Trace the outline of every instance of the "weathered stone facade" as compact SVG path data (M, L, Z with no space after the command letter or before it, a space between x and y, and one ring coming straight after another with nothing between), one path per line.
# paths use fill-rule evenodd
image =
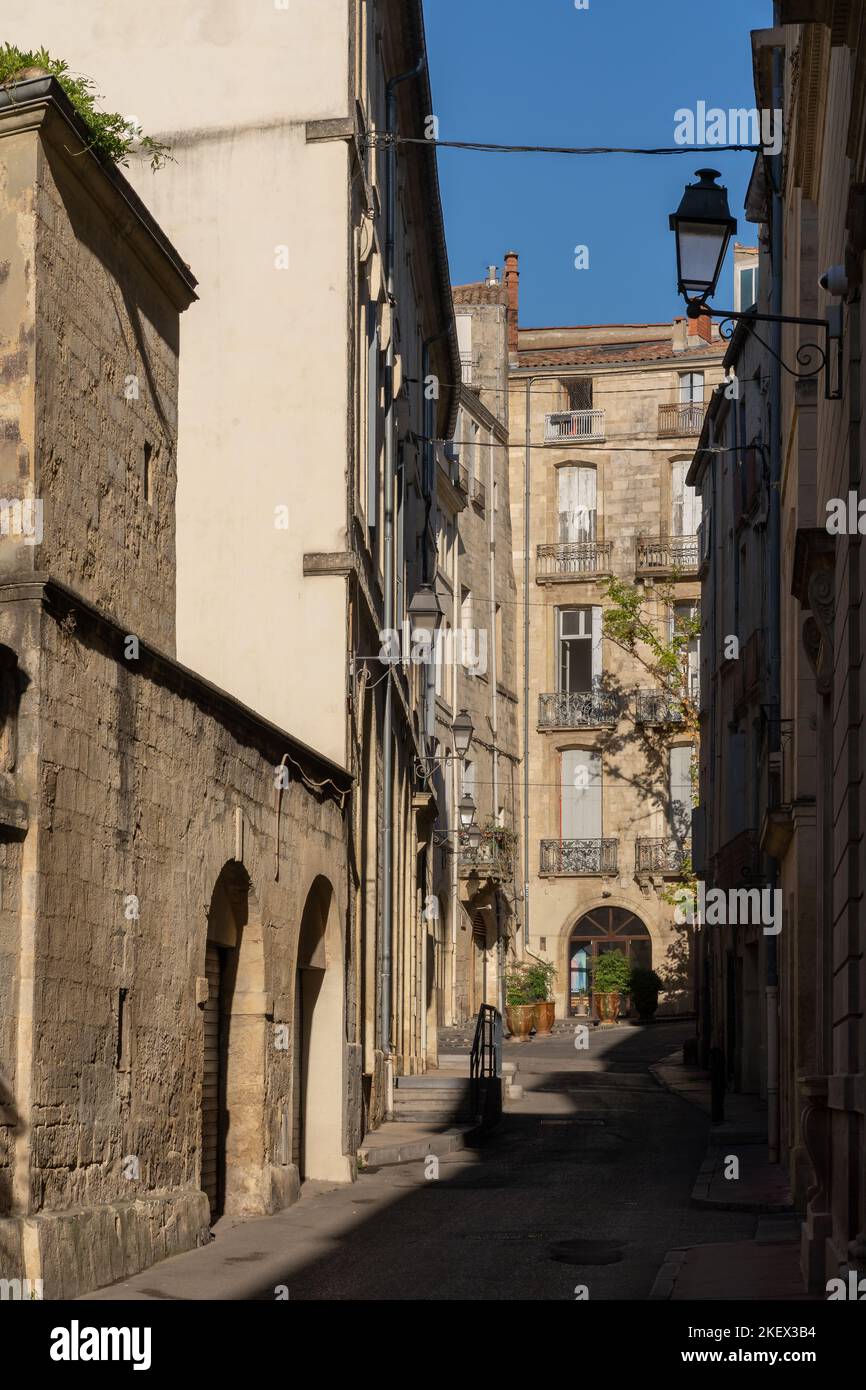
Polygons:
M641 662L604 635L609 577L639 588L648 618L664 641L672 612L655 587L672 589L675 603L689 610L698 597L699 518L683 479L711 388L721 377L722 345L708 323L525 329L518 327L517 256L505 263L511 316L510 427L511 494L518 596L520 696L524 717L524 804L529 810L523 862L528 926L522 949L556 965L556 1015L582 1014L591 988L591 957L598 949L618 946L664 978L661 1012L687 1012L695 1008L688 926L677 925L670 897L689 849L690 759L694 738L675 722L656 717L651 679Z
M7 535L0 544L0 633L3 691L2 782L0 789L0 1264L4 1277L42 1278L46 1297L74 1296L204 1240L214 1215L270 1212L295 1200L301 1175L350 1179L361 1121L359 1057L347 1043L344 982L349 774L174 661L174 509L179 314L193 299L193 277L118 172L86 151L86 136L55 82L20 83L0 113L0 261L10 268L0 289L0 365L4 487L15 478L45 505L42 544ZM208 951L220 960L215 1071L207 1075ZM212 1145L214 1169L205 1191L203 1152Z
M455 437L450 449L439 448L437 476L438 525L437 591L444 614L442 660L435 684L437 752L434 780L440 810L433 887L439 914L428 927L435 961L435 1005L439 1023L463 1022L477 1015L481 1003L503 1007L504 963L517 928L519 913L519 715L516 685L516 591L513 570L507 427L507 296L493 266L486 282L453 287L463 378ZM452 722L465 709L473 724L473 740L465 761L453 756ZM459 803L465 792L472 796L480 842L474 846L460 829Z

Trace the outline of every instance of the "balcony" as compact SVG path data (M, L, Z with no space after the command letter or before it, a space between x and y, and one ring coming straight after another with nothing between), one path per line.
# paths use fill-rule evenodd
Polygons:
M618 695L599 690L578 693L562 692L539 695L539 727L549 729L568 729L616 725L620 711L620 700Z
M538 545L537 550L536 577L539 581L554 581L558 579L587 578L610 573L612 542L587 541L552 545Z
M658 408L658 438L700 436L708 404L701 402L676 402L678 403L660 404Z
M697 575L699 562L699 547L697 535L665 536L655 538L637 537L635 572L640 575L670 575L674 573L681 575Z
M455 481L458 488L469 496L470 490L470 481L468 467L458 463Z
M495 832L484 833L480 844L473 846L467 836L460 835L459 842L458 868L460 876L465 878L474 876L497 881L506 881L512 877L512 858L505 840Z
M549 414L545 416L545 443L566 442L603 442L605 438L605 411L587 409Z
M486 488L484 483L479 478L474 477L471 482L471 500L474 505L483 511L486 505Z
M681 702L675 697L662 690L636 690L634 700L634 714L635 722L651 726L662 726L682 723L684 716Z
M635 873L639 875L647 874L678 875L682 873L684 865L691 853L691 842L674 837L651 838L639 837L635 844Z
M541 840L540 851L540 876L558 876L613 875L617 874L618 843L617 839L580 839L554 840Z

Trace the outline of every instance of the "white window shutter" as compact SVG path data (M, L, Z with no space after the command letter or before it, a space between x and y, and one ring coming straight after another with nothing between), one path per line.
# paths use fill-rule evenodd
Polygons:
M602 661L602 621L603 611L601 606L592 606L592 683L595 688L600 682L603 674Z
M602 777L601 756L597 753L585 750L568 750L562 753L561 829L562 839L579 839L600 840L602 836Z
M685 477L688 464L684 462L673 462L671 470L672 534L679 537L685 534L683 526Z
M690 833L692 802L691 766L692 750L691 745L679 745L670 749L669 759L670 777L670 833L678 838L687 837Z

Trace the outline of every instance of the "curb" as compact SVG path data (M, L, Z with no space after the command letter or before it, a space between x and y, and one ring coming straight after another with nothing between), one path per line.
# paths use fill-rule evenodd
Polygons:
M648 1296L648 1301L665 1301L671 1299L675 1285L688 1252L688 1247L672 1249L666 1253L664 1262L656 1277L652 1288Z
M456 1127L430 1137L402 1142L395 1140L392 1144L379 1146L359 1146L358 1159L364 1171L422 1160L430 1154L439 1157L471 1147L470 1141L482 1131L476 1124Z

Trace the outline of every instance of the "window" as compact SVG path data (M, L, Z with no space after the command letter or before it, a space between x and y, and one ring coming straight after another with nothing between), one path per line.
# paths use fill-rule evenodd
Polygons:
M602 645L601 626L602 610L600 606L557 610L557 669L558 691L562 693L577 693L590 691L599 681L602 673L601 666Z
M595 541L596 536L597 498L597 476L595 468L582 466L567 466L558 469L558 512L559 516L558 539L560 544Z
M472 317L467 314L456 315L456 324L462 379L463 383L472 384L473 368L472 339Z
M735 311L747 310L757 302L757 281L758 273L757 264L737 267L735 278Z
M560 838L564 840L571 839L601 840L602 836L602 777L601 754L588 750L565 750L561 756Z
M593 409L593 378L576 377L564 380L562 384L565 390L568 403L568 410L572 411Z
M479 447L478 443L480 432L480 426L474 421L469 422L469 438L470 442L468 456L468 472L470 483L480 476Z
M442 698L445 703L451 705L451 691L445 687L444 673L447 666L450 671L450 661L448 657L450 646L451 627L446 620L442 625L434 647L435 687L436 696Z
M679 399L681 404L702 404L704 400L704 391L705 377L703 372L687 372L679 374Z
M669 782L670 804L669 829L671 836L681 841L688 839L691 834L691 815L693 802L691 773L692 751L691 745L678 745L669 750Z
M689 639L687 652L683 652L688 668L688 694L695 702L699 702L700 644L700 637L696 635ZM690 602L674 603L669 624L669 641L673 640L678 624L691 623L699 618L700 610L697 604Z
M499 486L498 481L494 480L493 485L493 503L494 513L498 512L499 506Z
M367 476L366 499L367 525L371 530L375 529L377 522L379 475L378 462L379 446L379 335L376 304L370 303L367 308Z
M495 640L495 650L497 673L503 670L503 614L501 604L495 604L495 622L494 626Z
M671 501L672 505L671 528L673 536L696 536L701 516L701 499L696 490L686 484L685 479L690 465L688 461L677 461L672 464L671 481Z
M472 797L473 801L476 800L475 795L476 786L475 777L475 765L473 761L469 759L463 759L462 768L462 786L461 795L465 797L468 795Z

